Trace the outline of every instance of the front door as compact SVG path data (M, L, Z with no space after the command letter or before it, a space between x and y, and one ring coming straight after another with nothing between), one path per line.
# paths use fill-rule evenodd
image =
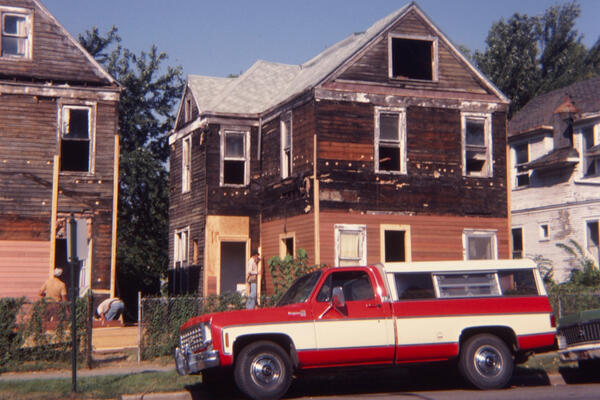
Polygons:
M323 360L323 364L341 365L362 363L369 364L389 363L393 362L395 340L394 335L393 322L389 303L383 303L378 295L374 291L373 280L365 270L358 270L350 268L341 268L329 274L318 291L313 307L318 352L324 355L318 359ZM341 287L344 294L346 304L342 310L332 306L332 291L334 287Z
M246 278L245 263L246 265L246 242L221 242L220 289L220 293L234 292L238 289L238 284L242 285L245 284Z

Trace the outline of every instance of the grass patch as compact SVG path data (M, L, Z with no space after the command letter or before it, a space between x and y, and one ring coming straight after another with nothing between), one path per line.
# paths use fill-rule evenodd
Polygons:
M26 381L0 381L0 399L47 400L60 398L83 399L113 399L125 394L143 393L185 390L187 386L195 385L201 381L200 376L180 376L174 371L166 372L152 372L127 375L100 376L94 377L82 377L77 379L77 387L78 391L72 398L71 393L71 378L53 379L38 379Z

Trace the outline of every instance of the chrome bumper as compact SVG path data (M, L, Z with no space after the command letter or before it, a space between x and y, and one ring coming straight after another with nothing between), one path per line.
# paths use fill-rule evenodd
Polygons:
M195 374L209 368L218 367L220 363L219 355L218 351L207 351L194 354L188 349L183 349L176 347L174 355L177 372L181 375Z

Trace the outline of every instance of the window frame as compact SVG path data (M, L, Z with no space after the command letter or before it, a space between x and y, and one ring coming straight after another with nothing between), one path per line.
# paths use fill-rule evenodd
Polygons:
M58 105L58 122L57 131L58 151L60 155L61 163L60 173L95 175L96 133L96 122L97 104L93 102L75 103L68 103L63 103ZM72 170L65 170L61 167L64 159L62 151L62 141L84 141L79 139L74 139L64 138L66 122L65 110L88 110L88 139L89 143L88 158L88 167L86 171Z
M542 222L538 224L539 241L549 241L550 239L550 224L547 222Z
M404 231L404 250L405 260L402 262L408 262L412 261L411 240L411 232L410 225L398 224L380 224L380 258L383 262L388 263L386 260L385 243L385 233L388 231ZM393 262L401 262L399 261L390 261Z
M513 176L512 183L513 181L512 189L522 188L527 187L531 184L531 170L519 171L519 167L531 161L531 145L529 141L521 141L511 145L511 158L512 164ZM525 145L527 152L527 161L520 163L517 162L517 147ZM527 175L527 184L519 184L519 177Z
M192 167L192 133L182 139L182 172L181 179L182 189L182 193L186 193L191 191Z
M224 127L219 131L220 137L220 187L243 187L249 185L250 171L250 129L247 127ZM242 184L232 183L225 183L225 165L226 161L244 161L244 181ZM244 140L243 147L244 154L243 157L226 157L225 154L226 136L230 134L242 135Z
M581 155L581 177L584 179L600 177L600 156L589 156L585 154L587 149L596 146L600 144L600 123L595 123L583 125L579 128ZM585 130L590 128L592 129L592 140L593 144L590 146L586 146L587 139ZM588 170L591 164L594 164L595 168L595 172L592 174L588 174Z
M439 40L437 36L419 35L410 35L394 33L390 33L388 36L388 78L393 80L404 81L434 82L438 82L439 78L438 65L439 67ZM431 52L432 50L431 59L431 80L427 79L405 78L394 75L394 67L393 62L394 58L393 49L393 39L421 41L431 42Z
M281 233L279 236L279 255L281 259L285 258L287 254L287 249L285 243L284 245L284 241L288 239L292 239L293 251L295 253L297 249L296 246L296 237L295 232L287 232L285 233ZM295 254L290 255L294 258Z
M591 245L590 228L590 224L596 224L596 231L597 229L596 235L600 237L600 232L597 230L600 230L600 218L596 217L596 218L592 217L585 220L585 232L586 250L592 257L595 261L597 266L600 261L600 249L596 248L597 249L591 249Z
M280 168L281 178L285 179L291 176L293 172L293 120L291 111L283 113L280 118ZM284 136L289 136L289 143L285 146ZM286 149L290 153L286 155ZM289 135L285 134L289 131Z
M334 265L337 267L366 265L367 261L367 232L366 225L358 224L334 224L334 248L335 256ZM345 232L356 232L359 236L359 245L358 249L359 253L359 257L354 259L357 262L354 262L349 259L342 259L341 252L341 235ZM352 262L352 264L340 265L341 262L347 262L345 261Z
M525 250L525 244L524 227L522 226L513 226L515 227L511 227L511 255L512 259L520 259L524 258ZM520 230L521 234L521 244L520 257L515 257L515 253L514 232L516 230Z
M486 178L493 177L492 146L492 113L466 112L461 112L461 151L463 176L467 177L482 178ZM467 134L467 124L469 120L484 121L484 146L470 145L466 144ZM473 173L467 171L467 151L481 151L481 148L485 148L485 163L481 172Z
M189 265L190 257L189 251L190 227L188 226L181 229L174 230L173 259L173 268L180 268Z
M375 124L374 143L375 173L388 174L403 175L407 174L407 145L406 122L406 108L400 107L375 107L374 124ZM395 148L399 148L400 168L398 171L381 169L380 164L380 145L384 147ZM394 114L398 116L398 140L381 139L381 114Z
M33 26L33 18L34 14L33 10L19 7L0 6L0 58L5 59L32 60ZM26 32L24 36L17 34L12 34L4 32L4 20L5 16L10 16L21 17L25 19L25 28ZM4 54L2 43L5 37L10 37L25 40L25 49L24 54Z
M470 238L481 237L490 237L491 239L492 260L498 260L498 249L497 230L475 229L464 229L462 234L463 252L463 260L470 260L469 255L469 248L468 246Z

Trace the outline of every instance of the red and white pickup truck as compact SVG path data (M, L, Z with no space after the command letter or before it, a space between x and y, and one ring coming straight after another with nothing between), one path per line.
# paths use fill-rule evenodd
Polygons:
M536 265L528 260L482 260L470 261L398 263L362 267L323 268L297 279L275 307L208 314L189 319L180 329L180 345L175 351L176 368L180 374L232 371L237 387L252 399L279 399L288 389L295 371L309 369L369 365L392 365L456 360L461 374L471 384L480 389L500 388L507 384L512 375L514 363L524 361L532 352L548 350L555 347L555 325L551 307Z

